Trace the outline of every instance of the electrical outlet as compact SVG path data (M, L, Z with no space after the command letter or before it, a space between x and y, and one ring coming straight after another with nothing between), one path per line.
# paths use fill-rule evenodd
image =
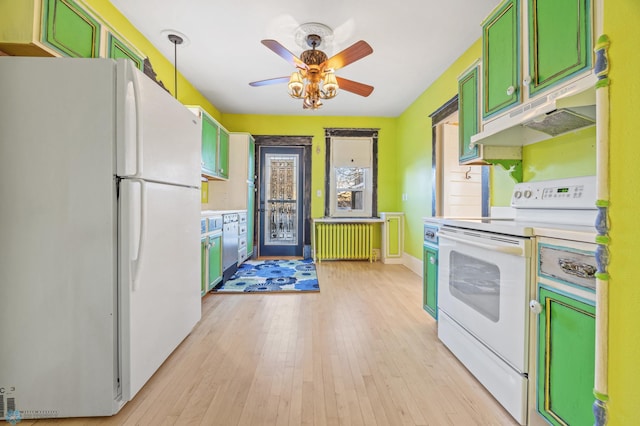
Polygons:
M372 249L373 261L378 261L376 260L380 259L380 249L376 248L374 248Z

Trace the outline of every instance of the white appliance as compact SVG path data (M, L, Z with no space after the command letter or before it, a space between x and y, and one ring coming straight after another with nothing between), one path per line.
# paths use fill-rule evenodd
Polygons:
M200 137L195 116L128 61L105 59L29 58L6 57L0 59L0 273L0 387L3 391L2 410L15 409L22 418L89 416L112 415L131 400L201 318L199 236L197 225L200 214Z
M532 320L528 302L536 298L533 280L535 273L535 240L537 235L570 235L575 232L595 234L596 205L595 177L589 176L576 178L516 184L510 205L515 209L515 218L441 219L439 238L438 301L438 336L444 343L521 425L527 424L529 416L531 385L529 378L532 368L530 353L530 332Z

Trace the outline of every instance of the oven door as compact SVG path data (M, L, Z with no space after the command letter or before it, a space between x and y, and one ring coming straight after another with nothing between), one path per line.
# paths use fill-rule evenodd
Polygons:
M530 239L455 228L442 228L439 234L440 240L438 283L438 306L464 329L475 337L519 372L525 374L528 370L528 303L531 268L531 245Z

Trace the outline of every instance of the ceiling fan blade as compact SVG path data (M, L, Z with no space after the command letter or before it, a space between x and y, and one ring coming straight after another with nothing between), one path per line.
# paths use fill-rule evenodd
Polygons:
M282 45L278 41L274 40L267 39L260 42L295 67L306 69L309 67L305 63Z
M372 86L350 80L336 76L337 83L340 89L348 91L361 96L366 97L370 95L374 89Z
M373 51L372 47L367 42L360 40L327 60L324 64L321 64L321 68L328 69L332 69L336 70L346 66L372 53Z
M290 77L286 76L287 77L280 77L263 80L251 82L250 81L249 85L255 87L269 85L283 83L285 83L289 81Z

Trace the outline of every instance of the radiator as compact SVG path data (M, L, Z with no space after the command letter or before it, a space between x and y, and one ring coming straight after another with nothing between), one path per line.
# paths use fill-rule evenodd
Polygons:
M317 223L315 231L315 257L318 262L322 260L350 260L367 259L371 262L373 258L373 224L369 223L356 223L352 224L338 223L331 224L327 223Z

